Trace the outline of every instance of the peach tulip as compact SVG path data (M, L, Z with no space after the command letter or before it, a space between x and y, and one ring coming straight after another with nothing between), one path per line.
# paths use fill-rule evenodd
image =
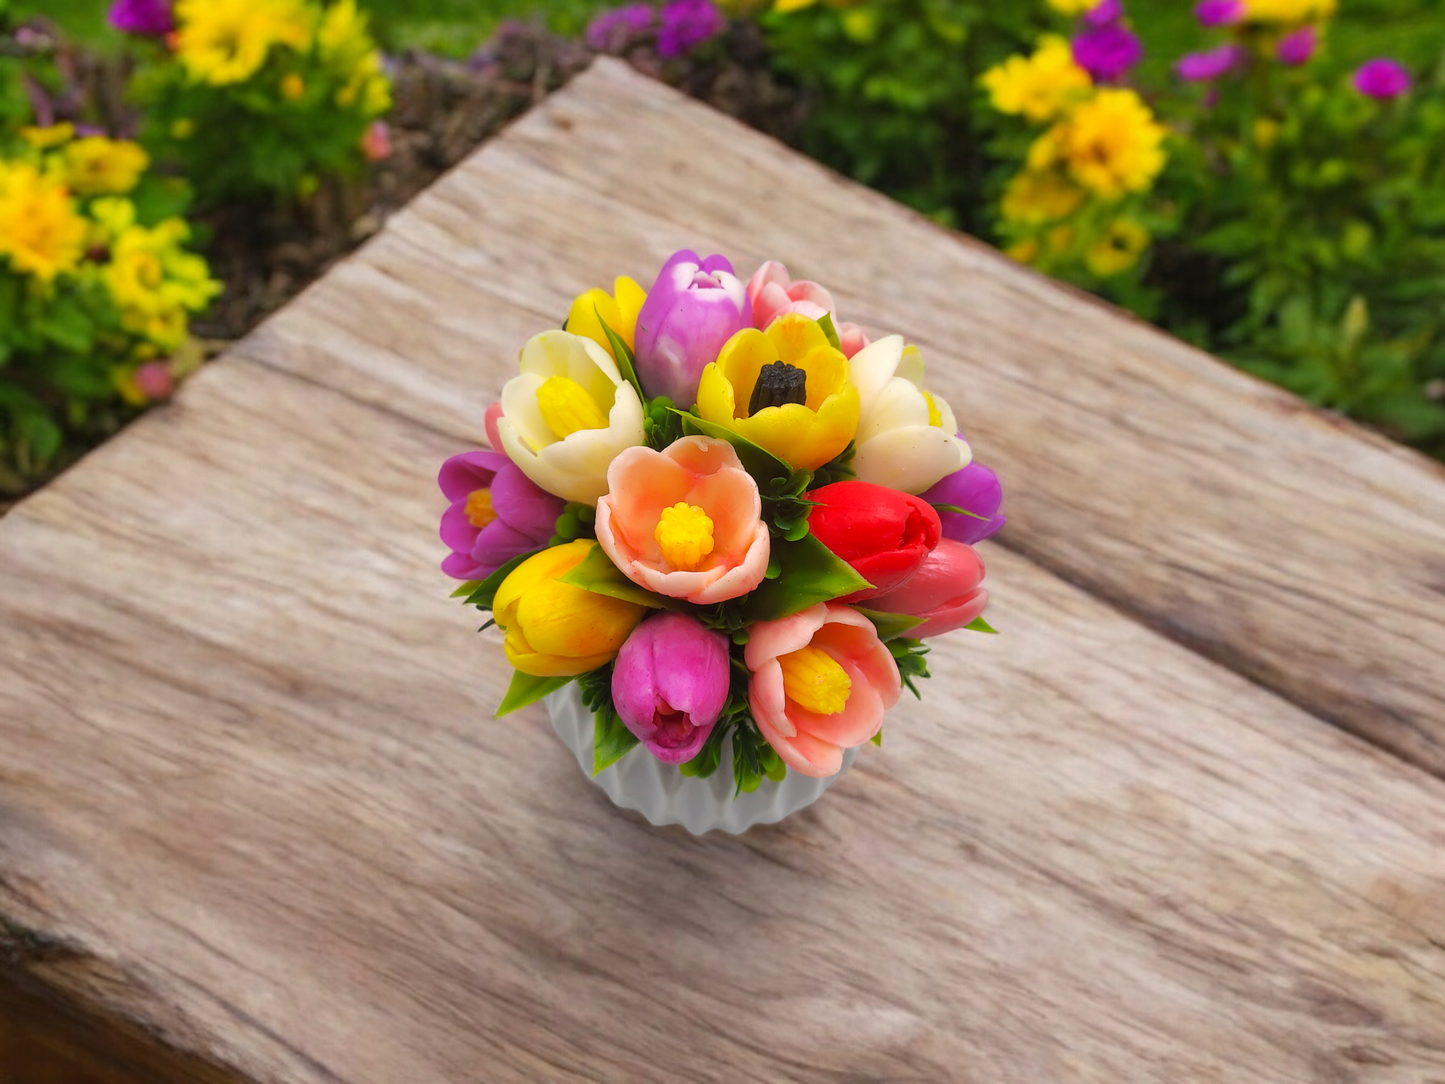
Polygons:
M868 741L880 729L884 713L896 703L901 693L901 678L889 649L879 638L872 622L849 606L822 602L786 618L754 624L743 656L752 675L749 690L750 709L760 732L789 768L811 777L828 777L841 770L843 751Z
M762 582L770 560L769 530L761 520L761 501L756 483L744 468L729 442L701 436L682 437L661 452L645 447L631 447L618 454L607 470L608 494L599 500L595 525L598 542L611 560L628 578L649 591L709 606L748 593Z
M826 313L832 313L843 354L849 358L868 345L869 340L857 324L837 320L834 300L830 292L819 284L808 280L792 281L785 265L777 261L765 261L747 283L747 291L751 300L754 326L763 331L775 320L784 315L795 314L818 320Z

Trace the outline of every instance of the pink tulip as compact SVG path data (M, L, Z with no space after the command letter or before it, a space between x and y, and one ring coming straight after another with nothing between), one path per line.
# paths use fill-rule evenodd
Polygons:
M834 313L834 325L844 354L848 359L870 343L857 324L837 321L835 303L829 291L815 282L804 280L792 283L785 265L776 261L766 261L748 281L747 291L751 299L754 327L764 331L778 317L788 314L799 314L818 321L825 313Z
M730 676L729 644L725 634L703 628L695 619L681 613L664 612L637 625L621 649L612 672L612 696L615 709L630 731L663 763L679 764L694 758L707 740L728 699Z
M927 557L912 578L898 590L867 601L867 607L881 612L905 614L926 619L925 623L908 632L908 636L917 638L932 637L966 626L983 614L988 601L988 592L981 585L985 572L983 563L971 546L945 537Z
M900 699L901 679L889 649L880 641L873 623L850 607L834 603L821 603L786 618L752 625L744 658L752 676L749 691L750 708L761 733L790 769L811 777L828 777L841 770L843 750L866 743L880 728L884 713ZM840 709L826 715L802 706L791 693L788 674L805 648L820 651L847 676L845 699Z
M607 473L609 493L597 502L596 538L610 559L628 578L649 591L709 606L747 593L762 583L770 559L769 531L762 521L759 490L728 441L699 436L683 437L661 452L640 446L626 449L612 461Z

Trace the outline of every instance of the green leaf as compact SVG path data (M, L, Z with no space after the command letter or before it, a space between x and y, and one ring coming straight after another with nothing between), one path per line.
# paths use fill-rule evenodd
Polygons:
M566 685L574 679L570 677L538 677L515 671L508 690L494 716L499 718L529 705Z
M981 615L964 628L968 630L997 635L998 631L991 627Z
M771 557L780 565L781 574L777 579L765 581L747 597L745 609L750 620L775 620L798 612L812 605L873 587L850 566L835 555L814 536L809 533L793 542L774 538Z
M687 412L673 409L682 419L684 432L689 435L702 435L725 440L732 444L746 470L756 479L793 478L795 473L792 467L785 461L743 436L726 428Z
M703 746L694 758L679 765L679 771L684 777L708 778L718 770L721 762L721 750L724 738L730 728L719 721Z
M672 607L675 601L648 591L626 577L613 563L599 544L594 544L587 557L560 578L560 582L567 583L595 593L655 609Z
M483 580L467 598L467 604L488 610L492 609L496 592L508 575L528 559L543 550L538 549L511 559Z
M873 622L881 640L885 642L900 636L924 623L926 619L909 615L876 611L855 605L856 610Z
M883 731L881 725L880 728L870 740L874 744L877 746L882 747L883 743Z
M947 513L958 514L985 521L989 521L993 517L978 514L954 505L944 504L932 504L932 506L938 513Z
M602 709L594 713L594 765L592 775L596 775L619 760L639 744L639 740L627 727L615 710Z
M842 345L833 323L830 313L825 312L817 321L831 346L842 353Z
M786 777L787 767L777 752L769 745L761 754L760 759L765 776L774 782L781 782Z
M642 389L635 367L635 356L624 340L603 320L599 309L594 305L594 311L608 339L621 374L636 390L642 402L646 404L648 400Z
M483 580L472 580L461 584L456 590L451 593L450 597L455 598L466 598L472 595L482 584Z

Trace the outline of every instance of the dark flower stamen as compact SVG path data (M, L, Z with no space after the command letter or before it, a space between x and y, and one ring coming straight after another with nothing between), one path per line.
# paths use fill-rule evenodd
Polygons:
M761 369L749 402L748 415L752 416L762 409L793 403L806 404L806 374L804 370L780 361L776 361L765 366Z

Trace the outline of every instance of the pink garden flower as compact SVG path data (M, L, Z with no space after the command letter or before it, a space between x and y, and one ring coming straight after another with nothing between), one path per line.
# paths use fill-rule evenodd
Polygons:
M1305 64L1313 57L1318 45L1318 30L1313 24L1307 24L1290 33L1280 40L1276 47L1276 57L1283 64L1296 67Z
M926 619L925 623L909 631L907 636L919 638L936 636L968 625L984 613L988 600L988 591L981 586L985 573L983 563L971 546L945 537L926 558L914 575L898 590L868 601L867 606L880 612L905 614Z
M778 318L791 312L817 321L826 313L834 313L834 324L844 355L850 358L870 343L857 324L839 321L836 316L836 307L830 292L816 282L804 280L792 282L785 266L778 261L767 261L756 271L747 284L747 291L752 301L752 318L756 329L765 330Z
M1194 8L1196 17L1204 27L1215 27L1235 24L1243 19L1245 14L1245 0L1201 0Z
M770 559L769 531L762 521L759 490L728 441L699 436L683 437L661 452L641 446L624 449L607 468L608 494L598 501L596 524L598 542L616 566L633 581L650 591L707 606L746 594L762 583Z
M895 661L870 620L846 605L822 602L789 617L751 626L744 659L752 673L748 703L761 733L790 769L815 778L834 775L841 769L843 751L868 741L881 727L884 713L898 701L902 684Z
M1362 64L1353 76L1353 86L1360 94L1379 100L1387 100L1403 95L1412 89L1412 80L1408 71L1396 61L1386 58L1378 58Z
M1176 64L1175 71L1182 79L1192 82L1209 82L1219 79L1241 67L1248 61L1248 52L1243 46L1236 43L1226 43L1213 49L1184 55Z
M679 764L695 758L708 738L728 698L730 679L729 639L722 633L704 628L694 619L681 613L665 612L641 622L632 632L616 658L611 685L614 707L626 726L662 763Z

